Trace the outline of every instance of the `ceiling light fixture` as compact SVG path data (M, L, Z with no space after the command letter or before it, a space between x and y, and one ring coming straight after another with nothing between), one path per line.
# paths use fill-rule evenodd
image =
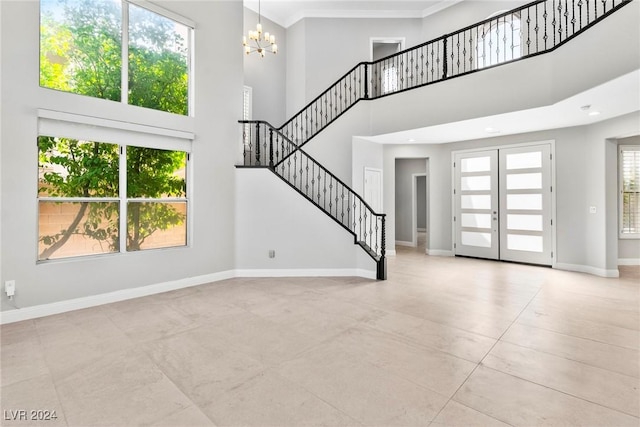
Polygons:
M600 112L598 111L592 111L587 114L590 116L595 116L600 115Z
M257 52L260 56L264 58L266 52L277 53L277 46L274 35L267 32L263 32L261 21L261 9L260 0L259 0L258 15L258 22L255 31L249 30L248 33L248 40L247 36L243 36L243 45L245 53L248 55L253 52Z

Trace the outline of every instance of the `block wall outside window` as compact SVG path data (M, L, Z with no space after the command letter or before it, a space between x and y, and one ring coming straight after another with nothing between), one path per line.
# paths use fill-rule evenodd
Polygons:
M187 153L182 151L157 149L47 136L40 136L38 140L39 154L38 164L39 174L38 197L38 261L43 260L181 246L187 245L187 219L188 215L187 180Z

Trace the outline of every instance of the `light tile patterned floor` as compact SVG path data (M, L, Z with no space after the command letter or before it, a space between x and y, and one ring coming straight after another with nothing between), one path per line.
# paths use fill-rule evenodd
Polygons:
M1 400L2 425L218 426L360 426L521 426L544 425L610 426L639 426L640 267L623 267L621 279L609 279L537 267L460 258L428 257L416 249L399 248L398 256L389 259L389 281L383 282L354 278L236 279L40 319L6 325L1 328L2 375ZM7 420L19 410L56 411L57 420L48 422Z

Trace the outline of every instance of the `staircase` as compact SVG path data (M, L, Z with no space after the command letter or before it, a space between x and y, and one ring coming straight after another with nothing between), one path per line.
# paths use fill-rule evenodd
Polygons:
M325 128L360 101L375 99L551 52L632 1L628 0L537 0L521 7L501 14L465 28L373 62L362 62L358 64L285 123L277 128L264 121L239 121L243 126L243 167L265 167L269 169L353 235L354 239L377 264L377 279L386 280L385 235L385 214L374 212L366 202L343 182L301 149Z

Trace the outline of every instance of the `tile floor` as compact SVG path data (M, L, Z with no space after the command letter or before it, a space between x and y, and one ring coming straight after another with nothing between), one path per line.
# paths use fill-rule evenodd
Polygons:
M640 267L624 267L621 279L607 279L537 267L460 258L429 257L409 248L399 248L398 256L389 260L389 281L383 282L354 278L236 279L1 327L1 395L2 425L135 426L296 426L311 425L340 426L531 426L536 425L639 426L639 391ZM47 422L10 420L21 410L56 411L57 419Z

